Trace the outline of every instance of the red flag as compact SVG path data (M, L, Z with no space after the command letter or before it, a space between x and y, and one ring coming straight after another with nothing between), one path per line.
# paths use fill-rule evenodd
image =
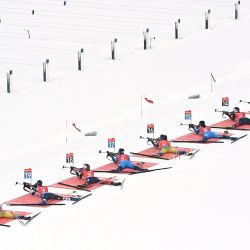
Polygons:
M214 83L215 81L216 83L216 81L211 71L211 77Z
M81 132L81 130L80 129L76 127L75 123L72 123L72 125L77 131Z
M153 104L154 103L153 100L148 99L145 97L144 99L149 103Z

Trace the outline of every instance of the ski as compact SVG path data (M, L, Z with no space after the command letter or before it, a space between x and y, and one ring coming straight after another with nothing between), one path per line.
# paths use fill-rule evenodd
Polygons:
M10 225L2 224L0 224L0 226L7 227L12 227Z
M199 152L200 149L198 149L192 153L190 153L190 155L189 160L193 158L197 152Z
M58 184L70 187L75 188L81 190L88 191L86 192L91 192L91 191L83 187L80 186L82 185L74 186L76 185L65 184L67 183L58 182Z
M207 141L209 140L202 142L200 140L198 141L193 141L189 140L185 141L184 139L184 141L172 140L171 141L171 142L186 143L199 143L203 144L210 143L224 143L224 141Z
M30 218L25 224L26 225L30 223L34 218L38 216L41 212L39 212L37 213Z
M90 196L91 195L93 194L91 193L90 193L85 196L79 197L79 199L73 202L72 205L73 205L82 200Z
M221 127L213 126L209 126L210 128L214 128L228 130L234 130L249 131L250 129L250 128L245 128L235 127L237 128L229 127Z
M40 203L42 204L36 203L25 203L27 204L21 203L22 204L14 203L6 203L7 206L51 206L66 205L63 203L49 204L51 203L44 204Z
M155 171L162 170L170 169L173 167L163 167L165 168L161 168L153 169L145 171L131 172L130 175L138 174L142 173L146 173Z
M154 155L143 154L143 153L130 152L130 154L141 156L145 156L146 157L160 159L165 160L169 160L171 159L165 158L164 158Z
M249 134L245 134L241 136L236 138L236 139L231 141L231 143L233 143L247 136Z
M107 173L112 173L123 174L127 172L123 172L116 170L93 170L94 172Z

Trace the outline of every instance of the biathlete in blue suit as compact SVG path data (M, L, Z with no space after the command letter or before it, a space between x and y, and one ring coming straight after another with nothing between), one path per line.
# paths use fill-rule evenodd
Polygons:
M120 148L118 151L118 153L107 152L107 156L110 156L113 162L117 164L118 164L117 172L118 171L122 171L124 169L133 169L139 171L149 171L146 169L140 168L139 166L134 164L134 163L130 161L130 159L129 155L125 154L123 148ZM140 162L139 165L141 164Z
M224 139L228 139L233 140L237 138L235 137L231 137L227 135L228 133L226 130L223 135L221 135L215 132L211 131L211 128L207 126L206 127L205 121L201 120L197 126L196 126L193 124L189 124L189 128L192 128L196 134L199 134L203 136L203 139L199 142L204 142L209 139L212 138Z

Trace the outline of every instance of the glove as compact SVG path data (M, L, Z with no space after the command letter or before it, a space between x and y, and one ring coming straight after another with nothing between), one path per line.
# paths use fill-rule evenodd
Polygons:
M152 142L152 139L151 138L147 138L147 142Z
M82 173L80 172L76 172L77 177L80 179L82 179Z
M35 190L31 190L30 194L31 193L33 195L35 195L36 191Z
M189 124L189 128L195 128L195 125L193 124Z

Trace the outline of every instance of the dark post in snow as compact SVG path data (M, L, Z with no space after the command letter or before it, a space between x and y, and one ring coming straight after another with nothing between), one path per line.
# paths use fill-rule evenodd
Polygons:
M149 28L147 28L144 32L143 30L144 42L144 50L147 50L149 47Z
M209 29L209 17L211 12L210 8L205 14L205 29Z
M117 42L117 38L116 38L112 41L111 42L111 56L112 60L115 60L116 58L117 53L116 50L117 50L116 47Z
M83 47L79 52L78 50L78 70L81 71L82 67L82 61L81 56L84 51Z
M179 20L175 22L175 39L179 39L180 35L179 37L179 29L180 19L177 19Z
M66 1L64 1L64 6L66 6Z
M30 40L30 33L29 29L27 30L26 28L25 31L27 31L28 37Z
M7 72L7 93L10 93L11 92L10 88L11 76L13 73L13 72L11 69L8 74Z
M152 49L152 41L155 40L155 37L150 37L150 49Z
M46 59L45 63L44 61L43 64L43 81L46 82L48 77L47 76L48 71L47 73L48 69L49 59Z
M235 19L236 21L239 17L239 9L240 1L238 1L235 5Z
M35 11L33 9L32 11L32 15L34 15Z

